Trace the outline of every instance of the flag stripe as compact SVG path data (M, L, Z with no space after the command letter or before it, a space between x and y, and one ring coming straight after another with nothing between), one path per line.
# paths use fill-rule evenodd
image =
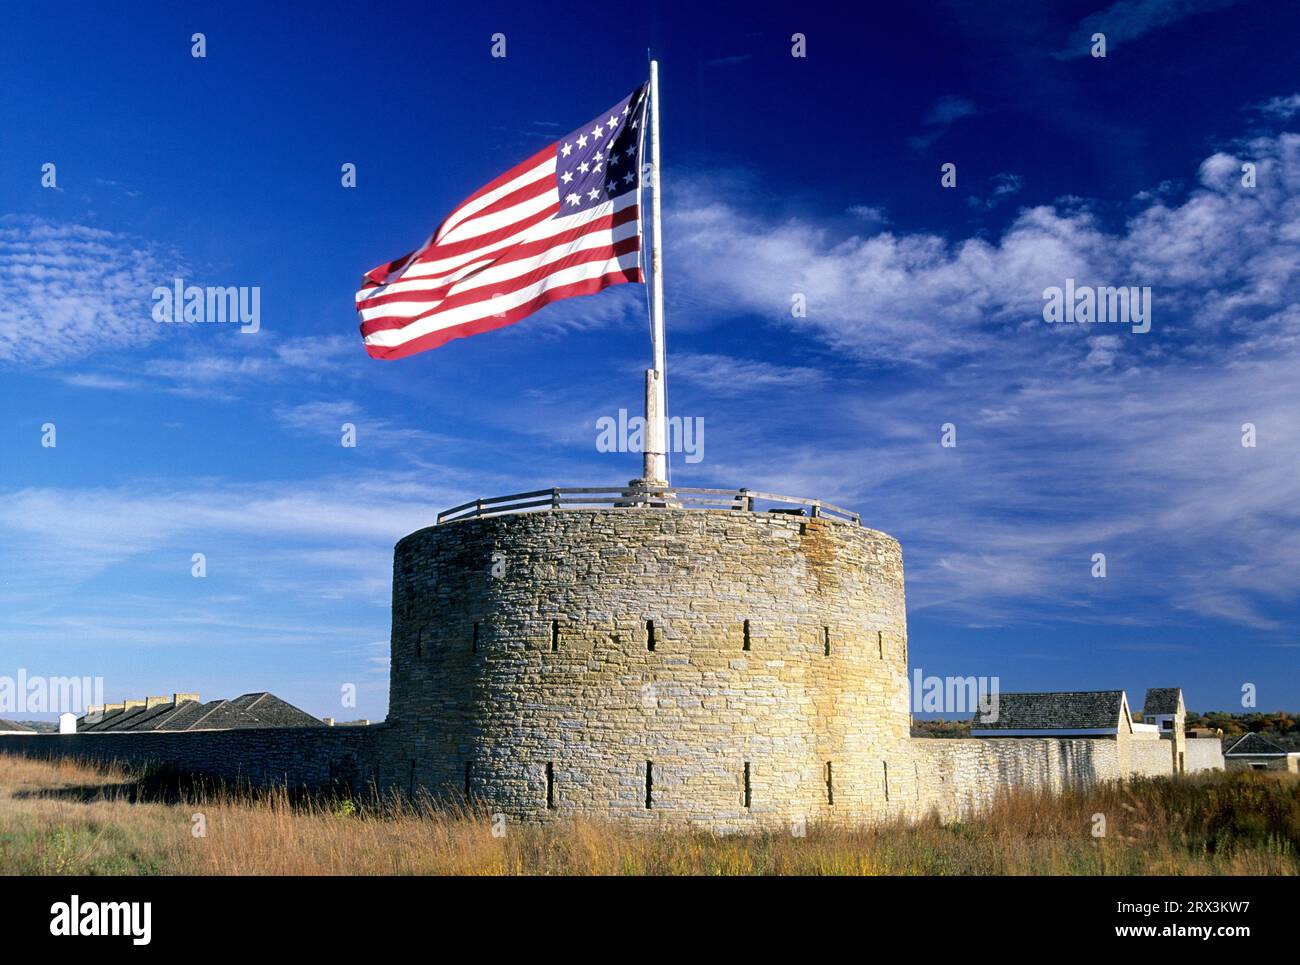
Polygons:
M437 330L392 346L377 345L367 338L366 346L369 356L379 359L397 359L438 347L453 340L511 325L552 302L571 297L593 294L613 285L624 283L639 283L644 281L640 268L624 268L620 267L601 276L547 289L529 302L509 310L498 317L489 316Z
M549 274L542 280L494 299L479 299L471 303L427 314L411 322L401 329L376 331L366 336L367 344L389 346L445 328L459 325L465 322L507 314L514 308L531 303L550 287L560 287L598 277L608 272L639 268L639 256L633 253L610 258L603 261L573 265Z
M371 314L363 313L362 333L366 335L379 331L403 328L431 316L446 313L464 306L481 305L484 311L499 312L502 308L495 305L497 301L525 289L531 290L537 283L574 266L607 261L616 256L635 256L639 255L640 239L636 234L612 243L606 237L600 246L559 251L545 264L526 272L490 285L452 293L431 307L420 310L427 302L408 302L395 306L381 306Z
M449 214L432 238L437 239L440 233L449 230L497 198L522 184L554 173L556 144L550 144L528 159L505 172L469 196Z
M373 317L366 312L376 306L411 300L417 297L428 299L439 299L456 283L471 279L477 284L484 284L516 274L521 270L515 267L515 262L535 260L549 261L549 253L575 247L593 247L636 235L639 231L637 206L633 205L613 214L585 221L560 234L499 249L444 276L405 278L367 293L367 297L358 299L357 304L363 318Z
M508 248L561 234L571 227L599 218L609 210L608 203L571 215L560 215L530 223L514 233L440 261L433 260L414 265L401 277L401 281L418 278L439 278L460 270L466 265L479 260L490 252L495 258ZM613 210L617 212L637 204L637 195L634 189L611 199ZM362 296L373 294L363 290Z
M535 190L536 186L525 187L522 191L534 193L517 200L513 194L501 201L510 201L509 205L495 210L492 206L458 225L436 242L436 249L440 252L456 244L480 244L479 239L522 222L527 221L540 212L546 212L548 216L558 211L558 195L552 183L540 182L541 191ZM429 252L417 259L417 263L426 260Z

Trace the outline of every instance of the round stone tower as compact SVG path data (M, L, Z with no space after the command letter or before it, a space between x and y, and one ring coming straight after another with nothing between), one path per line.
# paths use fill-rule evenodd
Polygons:
M674 508L670 506L557 510L464 519L417 531L400 541L395 552L390 716L393 778L440 794L467 792L496 812L531 821L564 814L654 820L667 815L722 830L826 818L858 819L887 812L905 784L910 793L904 592L900 545L893 538L850 521L773 512Z

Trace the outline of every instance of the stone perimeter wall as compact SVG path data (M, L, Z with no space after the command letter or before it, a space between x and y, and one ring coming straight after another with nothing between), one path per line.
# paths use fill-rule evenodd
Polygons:
M911 746L919 779L914 810L920 815L936 809L945 820L965 816L987 807L1001 790L1013 787L1039 788L1058 792L1068 786L1089 786L1127 776L1121 762L1121 738L997 738L937 739L913 739Z
M1225 769L1225 763L1222 744L1218 738L1188 738L1186 742L1186 751L1185 768L1187 772L1216 769L1221 770Z
M245 781L256 786L343 787L359 790L375 779L376 747L388 736L385 724L372 727L332 727L278 728L175 732L8 735L0 736L0 752L52 759L71 758L93 762L162 767L227 781Z
M388 722L374 727L0 737L0 751L168 765L200 775L258 783L462 795L466 789L490 809L528 822L572 814L643 821L685 820L724 832L809 820L860 821L890 816L959 815L986 806L1004 786L1061 787L1173 770L1169 741L1127 738L910 739L902 549L884 533L841 522L776 514L659 510L553 511L473 520L417 531L399 542L394 557L391 697ZM1188 754L1187 770L1223 765L1199 748Z

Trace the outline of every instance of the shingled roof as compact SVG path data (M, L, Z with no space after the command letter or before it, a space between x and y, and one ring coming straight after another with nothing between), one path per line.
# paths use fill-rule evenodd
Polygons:
M1176 688L1151 688L1147 690L1144 700L1143 713L1147 715L1171 715L1177 713L1181 689Z
M1252 732L1245 735L1224 752L1225 756L1281 756L1289 753L1286 749L1257 733Z
M985 721L978 712L973 719L972 735L990 732L1082 731L1118 732L1125 714L1126 700L1123 690L1089 692L1056 692L1002 693L998 695L997 717L996 721Z
M246 715L250 716L258 722L258 726L295 727L308 726L320 726L323 722L269 692L259 692L243 695L230 702Z
M161 731L166 732L201 730L320 726L324 723L271 693L255 692L231 700L223 699L203 703L197 700L184 700L147 707L141 706L83 717L78 723L78 733L112 732L116 733Z

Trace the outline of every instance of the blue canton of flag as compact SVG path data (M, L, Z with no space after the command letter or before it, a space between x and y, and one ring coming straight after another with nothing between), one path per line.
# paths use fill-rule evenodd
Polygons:
M557 145L557 176L561 205L557 217L563 217L598 205L638 188L641 150L644 132L648 85L645 85L606 113L561 139Z

